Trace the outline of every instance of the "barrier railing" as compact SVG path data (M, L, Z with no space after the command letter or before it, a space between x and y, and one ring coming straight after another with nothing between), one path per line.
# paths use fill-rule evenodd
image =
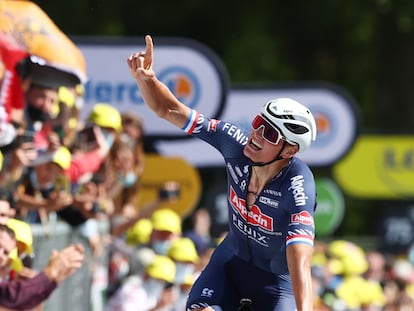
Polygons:
M105 276L101 276L97 284L95 276L106 272L106 265L107 253L102 254L99 260L93 258L88 242L78 231L64 222L58 221L52 221L46 225L36 224L31 224L34 242L34 251L35 255L34 262L34 269L40 271L46 266L53 250L60 250L73 243L81 243L85 248L86 254L86 258L83 266L59 286L44 303L44 311L50 311L54 310L65 311L101 311L104 303L103 298L103 291L105 288ZM107 230L107 226L103 223L100 230L104 231ZM102 268L97 272L97 266Z

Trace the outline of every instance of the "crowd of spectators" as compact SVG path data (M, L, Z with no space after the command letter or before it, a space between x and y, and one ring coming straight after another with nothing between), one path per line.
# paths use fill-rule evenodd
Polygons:
M163 203L177 200L180 193L180 185L174 181L166 181L159 189L159 197L143 206L139 206L140 179L144 170L143 125L139 116L133 113L122 113L112 105L105 103L96 103L84 120L80 119L83 99L83 89L82 85L57 87L40 81L24 81L22 89L24 105L7 107L5 122L0 143L0 217L2 224L12 232L7 244L0 246L6 257L1 260L0 283L20 288L11 282L40 278L47 279L52 274L32 270L36 257L31 226L42 226L46 229L52 222L64 222L83 239L95 263L107 263L103 268L107 276L104 302L99 306L90 306L95 310L137 310L138 304L142 310L181 310L187 293L195 276L207 261L216 242L209 236L209 220L206 211L194 214L194 228L188 238L183 232L182 217L174 210L163 207ZM30 303L23 306L40 310L43 305L38 303L47 298L57 285L74 271L73 266L70 272L62 273L62 280L49 279L52 283L34 299L27 293L12 294L12 300L23 295ZM58 253L58 259L78 251L79 256L74 265L86 254L78 244ZM15 302L8 303L3 296L0 300L0 307L16 306ZM53 265L44 270L54 272ZM101 231L101 224L107 225L106 230ZM91 270L98 270L96 265L91 265Z
M365 250L356 243L346 240L335 240L328 243L318 242L315 246L312 265L313 285L315 300L315 310L350 310L389 311L414 310L414 273L413 264L409 259L408 253L392 254L374 249Z

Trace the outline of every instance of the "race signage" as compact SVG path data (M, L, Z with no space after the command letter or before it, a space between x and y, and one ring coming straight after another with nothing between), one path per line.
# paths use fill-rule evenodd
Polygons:
M356 142L354 147L346 157L335 165L333 171L334 176L343 191L355 197L367 199L405 199L414 197L414 135L361 135Z
M85 119L95 103L104 102L113 105L121 112L133 112L139 115L144 121L146 136L185 136L183 132L165 121L160 119L145 105L135 82L131 76L127 64L127 58L133 53L145 50L144 36L140 38L122 38L115 41L101 38L74 38L85 57L87 65L87 72L89 80L86 85L85 104L82 110L82 118ZM169 88L184 104L213 116L218 115L223 108L227 93L227 75L219 59L206 47L197 42L186 39L167 39L154 37L154 69L159 79L166 84Z
M273 98L282 97L290 97L297 100L307 106L314 115L317 123L318 131L317 139L308 150L297 155L310 165L317 166L328 166L338 161L352 147L358 128L358 119L353 101L338 88L321 84L290 84L290 87L270 88L257 88L250 87L243 89L231 89L221 119L232 121L243 126L249 131L251 127L251 121L265 103ZM173 141L171 139L157 142L157 147L161 154L179 156L183 157L195 165L200 167L217 166L222 166L224 162L217 151L205 143L197 140Z
M333 233L339 226L343 220L345 208L345 201L341 191L334 181L328 178L316 178L317 198L317 208L315 212L315 231L317 236L325 236Z
M153 154L147 154L144 159L145 163L145 167L144 172L140 179L140 189L138 193L138 202L137 206L143 207L147 204L153 204L159 197L160 193L160 189L166 182L176 182L179 187L178 195L176 199L163 202L160 207L170 208L176 211L180 216L184 217L191 213L198 203L201 195L201 179L198 170L190 164L181 158L165 157Z

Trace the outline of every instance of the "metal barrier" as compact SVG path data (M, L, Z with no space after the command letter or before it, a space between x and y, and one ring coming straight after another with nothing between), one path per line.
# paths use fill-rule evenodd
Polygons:
M35 255L34 262L34 269L40 271L46 266L53 250L60 250L73 243L80 243L85 247L86 255L85 261L82 267L62 283L58 287L44 303L44 311L50 311L54 310L65 311L91 311L101 311L103 304L103 287L93 288L92 280L94 275L92 270L97 263L93 258L88 242L78 231L64 222L58 221L52 221L46 225L36 224L31 224L34 242L34 251ZM101 256L99 264L103 265L107 264L106 258L108 254L106 253ZM104 224L101 229L103 231L108 230Z

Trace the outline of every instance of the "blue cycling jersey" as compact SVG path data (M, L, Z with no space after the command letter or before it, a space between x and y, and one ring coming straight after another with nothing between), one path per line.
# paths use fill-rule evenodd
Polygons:
M253 297L253 308L258 299L268 308L259 310L288 310L290 305L294 311L294 301L288 271L286 256L286 248L293 243L304 243L312 246L314 238L314 211L316 207L316 192L313 174L309 168L303 161L296 157L268 183L257 197L255 204L248 210L246 206L246 196L253 162L242 153L248 139L248 133L238 126L229 122L213 119L208 119L193 109L183 130L188 133L205 141L218 150L224 158L228 177L228 208L229 232L224 240L217 248L208 266L191 291L187 307L191 310L204 303L231 306L238 303L241 294L246 295L257 290L261 286L274 286L274 290L269 293L269 302L263 297ZM246 283L240 282L232 283L231 287L236 289L233 295L229 295L229 289L217 284L219 281L228 284L224 278L240 278L237 272L231 273L237 265L243 270L238 272L246 279ZM289 304L279 309L275 307L280 306L274 296L282 297L284 292L289 298ZM257 279L259 270L270 275L261 278L265 284L260 284L260 280L253 282L248 277ZM208 298L203 294L203 290L212 293ZM246 268L253 265L252 269ZM229 305L229 300L233 300Z

